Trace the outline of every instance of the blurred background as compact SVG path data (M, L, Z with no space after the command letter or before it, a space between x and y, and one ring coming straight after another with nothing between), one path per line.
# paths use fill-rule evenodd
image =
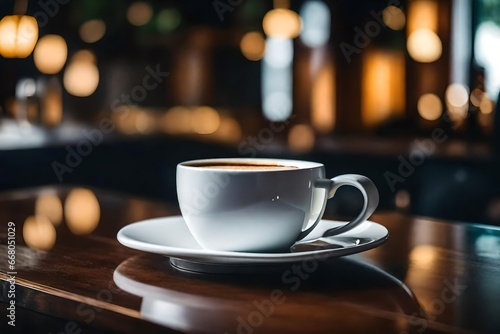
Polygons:
M53 0L15 1L3 0L0 5L0 190L62 184L96 187L176 203L175 165L184 160L213 157L270 157L312 160L324 163L330 177L343 173L361 173L373 179L381 194L380 209L455 220L500 225L500 163L497 153L500 148L500 126L497 104L500 87L500 2L495 0L359 0L306 1L226 0L205 1ZM350 216L358 211L359 194L353 189L341 189L338 199L327 206L328 215Z

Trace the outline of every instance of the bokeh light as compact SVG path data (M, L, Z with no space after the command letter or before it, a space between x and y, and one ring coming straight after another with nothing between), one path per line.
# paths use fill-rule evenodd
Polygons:
M336 100L335 87L335 75L333 65L329 66L325 66L319 73L312 85L311 98L311 122L315 130L321 133L327 133L333 129L335 123L336 117L335 98Z
M155 128L154 126L155 124L154 120L151 114L148 112L144 110L137 110L135 114L135 127L137 131L138 132L142 134L147 134L153 132Z
M62 203L59 197L55 194L42 194L36 199L35 206L35 216L41 216L46 217L52 224L57 225L61 224L63 214L63 210Z
M300 11L300 16L302 19L303 25L300 37L301 41L307 46L311 48L317 48L326 44L330 37L330 33L331 15L329 7L323 1L305 1Z
M482 127L484 132L488 134L490 134L492 130L493 120L492 114L485 114L481 112L477 115L478 117L478 122L481 126Z
M272 67L277 68L285 68L290 66L293 60L293 43L290 39L272 38L268 38L265 45L266 50L265 54L264 61Z
M29 247L40 250L47 250L51 249L54 245L56 240L56 232L55 228L51 222L44 216L29 216L25 221L23 227L23 238L25 242Z
M82 61L95 63L96 62L96 58L95 54L91 51L86 49L78 51L72 56L72 61Z
M235 142L239 140L241 136L241 129L238 122L231 117L220 113L212 107L208 106L196 106L192 107L182 106L175 106L171 108L160 118L158 126L164 132L171 135L191 135L195 134L210 135L209 138L220 141L229 142Z
M468 99L469 95L468 91L466 87L460 84L450 84L446 90L445 95L445 99L448 110L451 118L455 120L462 120L466 117L468 108Z
M54 77L47 82L44 88L44 93L40 100L40 107L41 119L43 124L48 127L53 127L57 126L61 122L63 114L63 106L61 86L58 78Z
M407 47L409 54L411 58L418 62L427 63L433 62L437 60L441 57L442 53L442 43L438 35L432 31L428 29L419 29L410 34L407 40Z
M240 125L236 120L231 117L224 116L226 117L221 117L220 123L219 127L215 133L214 132L215 137L224 142L228 142L237 143L241 138L241 129Z
M431 121L437 120L442 115L443 109L441 101L438 96L434 94L429 93L427 94L423 94L419 99L417 105L417 109L419 114L423 119Z
M191 125L194 132L200 134L210 134L216 132L220 124L220 117L218 112L214 109L210 107L206 106L195 107L191 114Z
M120 132L131 135L132 134L148 134L154 132L157 127L155 113L151 110L142 107L129 105L122 105L114 109L112 116L112 121Z
M271 37L266 39L266 50L263 63L261 69L262 108L265 118L272 121L284 121L290 117L293 107L292 90L292 79L293 41L290 39Z
M63 67L67 59L68 48L65 39L58 35L46 35L41 37L34 50L33 58L35 65L40 72L47 74L54 74L59 72Z
M60 124L62 119L63 114L62 97L60 92L48 91L44 98L42 102L41 101L43 108L44 112L42 115L42 121L45 126L50 127L54 127Z
M30 78L25 78L27 79L23 79L19 80L16 86L16 97L20 98L21 97L30 97L35 95L37 90L36 84L35 80Z
M36 20L34 17L25 15L12 15L3 17L0 21L0 55L6 58L26 58L32 53L38 38L38 25Z
M64 85L67 91L71 94L75 96L84 97L88 96L95 92L98 85L99 79L99 73L96 66L94 64L85 62L76 62L69 65L64 75Z
M391 5L391 6L386 7L383 11L382 15L384 24L393 30L400 30L404 28L406 22L406 18L404 13L400 8Z
M186 107L180 106L176 106L171 108L165 113L160 122L161 123L161 127L165 133L174 135L179 134L185 134L191 132L191 114L190 110Z
M395 198L395 205L397 208L404 209L408 208L410 204L410 195L408 191L402 189L397 192Z
M255 61L261 60L264 56L265 50L265 41L264 37L261 33L257 32L247 32L242 38L240 42L240 48L242 53L246 58L250 60Z
M310 151L314 147L315 141L315 134L311 126L304 124L299 124L292 127L288 135L288 144L291 150L296 151L294 152L302 153Z
M112 120L115 125L120 132L127 134L134 134L138 131L135 122L135 107L128 105L121 105L116 108L112 114Z
M486 96L484 96L480 104L479 108L481 113L487 115L492 113L494 109L494 102L491 100Z
M71 191L66 199L64 208L66 221L68 227L72 233L79 235L92 233L98 225L100 218L100 208L99 203L94 193L90 190L81 188L78 188Z
M169 32L173 31L180 25L181 21L181 15L178 10L173 8L169 9L168 8L160 11L157 16L156 21L157 28L159 32Z
M291 10L283 8L279 8L268 11L265 15L263 19L263 29L266 35L270 37L283 38L288 38L288 39L297 37L301 33L302 24L300 16L295 12Z
M95 20L90 20L86 22L81 25L79 31L79 35L82 40L87 43L94 43L100 40L105 34L106 30L106 26L103 20L97 19L93 19Z
M292 92L284 90L280 91L271 92L264 97L263 102L263 107L264 115L268 120L275 121L284 121L288 119L292 113L293 105L291 93Z
M127 11L127 18L130 23L135 26L141 26L147 24L150 20L153 14L153 10L151 5L149 3L141 1L133 2L129 7Z
M392 117L403 117L406 108L405 105L406 86L405 77L405 55L401 52L376 50L372 50L363 55L362 72L362 79L361 114L363 124L368 127L374 127L385 122Z
M438 4L436 0L413 0L408 2L408 35L409 35L418 30L422 29L426 29L436 33L438 26Z
M63 77L64 88L72 95L80 97L84 97L89 96L95 92L99 83L99 72L97 67L92 60L94 56L89 52L85 50L76 53L69 65L67 66Z
M436 247L429 245L418 245L411 250L409 256L412 265L423 266L421 267L427 268L431 267L435 264L438 257L438 252Z
M468 100L468 95L469 95L466 87L460 84L452 84L447 87L445 95L447 104L448 104L454 107L461 107L467 104Z
M477 88L474 88L470 95L470 101L473 106L478 107L480 106L482 100L485 95L485 94L481 89Z

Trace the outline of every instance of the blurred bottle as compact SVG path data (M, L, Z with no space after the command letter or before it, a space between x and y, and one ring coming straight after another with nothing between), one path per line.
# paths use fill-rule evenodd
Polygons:
M21 129L26 129L30 128L30 122L36 121L38 114L38 103L36 93L36 83L34 79L30 78L24 78L19 80L16 86L15 97L16 95L16 104L15 117L18 124Z
M40 78L37 82L37 87L36 91L39 102L39 116L41 124L47 127L56 127L61 121L63 113L62 90L61 84L58 78L54 76L49 79L45 78Z

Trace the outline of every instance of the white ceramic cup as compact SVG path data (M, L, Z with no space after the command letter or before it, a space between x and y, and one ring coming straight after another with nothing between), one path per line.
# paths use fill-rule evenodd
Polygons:
M355 227L366 220L375 210L379 201L377 188L370 179L362 175L350 174L341 175L331 179L326 179L324 166L320 163L304 161L275 159L224 158L187 161L177 165L177 191L181 212L190 231L199 244L206 249L228 251L263 252L284 250L303 238L315 228L324 213L327 199L332 198L339 187L346 185L357 187L363 196L364 203L360 214L351 221L342 226L325 231L324 236L330 236L342 233ZM204 168L200 167L214 164L279 165L288 168L263 170L248 169Z

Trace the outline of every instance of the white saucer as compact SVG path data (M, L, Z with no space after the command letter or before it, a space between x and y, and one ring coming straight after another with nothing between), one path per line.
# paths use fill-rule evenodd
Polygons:
M173 265L182 269L198 271L211 271L205 267L224 265L238 266L259 265L280 264L337 257L358 253L382 245L388 238L388 230L383 226L371 221L367 221L353 229L340 235L321 239L323 241L335 244L336 240L344 246L340 248L313 250L304 252L256 253L206 250L202 248L194 239L181 216L174 216L146 220L125 226L118 233L117 238L119 242L128 247L139 250L163 255L170 257L170 261ZM318 226L303 240L311 240L321 237L322 231L346 223L329 220L321 220Z

